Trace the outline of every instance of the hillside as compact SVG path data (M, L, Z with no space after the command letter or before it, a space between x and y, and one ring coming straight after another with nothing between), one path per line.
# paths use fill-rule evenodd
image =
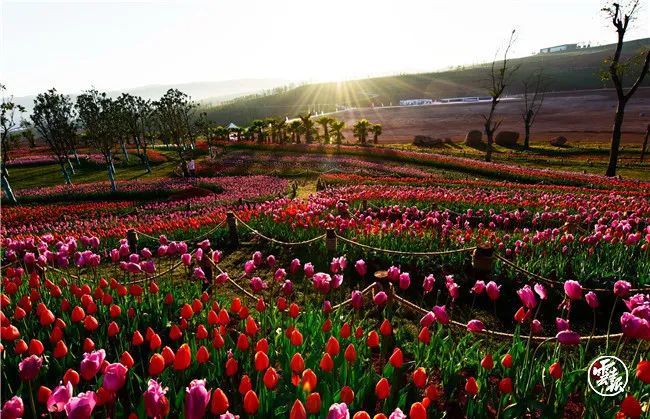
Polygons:
M487 64L472 67L432 73L413 74L348 81L304 85L281 93L264 96L252 96L240 98L208 110L210 117L222 125L231 122L247 124L254 119L272 116L291 117L308 110L314 110L328 112L335 110L336 105L345 105L351 107L385 106L398 103L399 99L416 98L437 98L481 95L485 95L485 87ZM508 94L515 94L520 92L522 80L530 76L534 72L542 69L548 79L548 91L566 91L604 88L609 84L601 80L600 73L604 68L603 61L613 52L614 44L582 49L570 52L534 55L513 60L513 64L520 65ZM623 56L628 57L644 48L650 47L650 38L626 42ZM646 81L645 85L650 85L650 81Z

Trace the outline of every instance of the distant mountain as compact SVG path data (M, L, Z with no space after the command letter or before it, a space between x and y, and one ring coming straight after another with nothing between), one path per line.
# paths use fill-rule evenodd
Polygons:
M112 97L116 97L124 92L154 100L160 98L169 88L176 88L184 92L190 96L195 100L207 105L216 105L224 101L228 101L240 96L267 91L279 87L289 85L290 81L282 79L239 79L235 80L182 83L174 85L170 84L158 84L110 91L106 92ZM28 113L31 112L35 95L15 97L13 101L26 107ZM65 92L72 96L73 100L79 92L72 94Z
M470 96L486 96L488 64L460 67L451 70L429 73L399 75L330 83L305 84L291 89L278 89L276 93L241 97L208 110L209 117L220 124L234 123L247 126L252 120L268 117L293 118L299 113L314 112L330 112L342 107L363 107L397 105L399 100L425 98L434 99ZM596 89L610 86L610 82L601 80L601 72L605 69L604 60L613 53L615 44L563 52L538 54L512 60L512 65L520 65L507 91L508 95L521 93L522 81L541 69L546 81L548 91L566 91ZM624 59L644 48L650 48L650 38L625 42L623 53ZM629 86L633 81L628 77L625 81ZM650 81L647 77L644 86L650 85Z

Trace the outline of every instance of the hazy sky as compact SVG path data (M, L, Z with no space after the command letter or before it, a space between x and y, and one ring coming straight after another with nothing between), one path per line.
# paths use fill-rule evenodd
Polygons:
M282 78L300 81L336 80L405 72L438 70L451 65L476 63L492 59L496 49L505 42L512 28L518 32L514 55L526 55L542 47L575 42L614 43L615 35L600 12L603 0L382 0L272 1L268 0L198 1L40 1L36 2L0 0L2 6L1 27L0 79L15 96L33 94L54 86L68 94L93 86L106 90L160 83L168 84L246 78ZM642 10L627 39L650 37L650 0L642 0Z

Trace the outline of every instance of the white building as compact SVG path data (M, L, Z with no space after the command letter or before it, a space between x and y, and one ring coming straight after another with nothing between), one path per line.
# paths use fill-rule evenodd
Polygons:
M400 100L399 103L400 106L416 106L427 105L431 105L435 102L431 99L407 99L405 100Z

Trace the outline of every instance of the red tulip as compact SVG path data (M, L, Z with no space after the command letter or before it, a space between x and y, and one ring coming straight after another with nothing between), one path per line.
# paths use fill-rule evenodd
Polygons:
M389 359L389 361L394 368L401 368L403 364L403 354L400 348L395 348L392 354Z
M304 406L300 400L296 399L290 412L289 419L305 419L307 418L307 414Z
M155 354L150 358L149 363L148 372L150 376L156 376L160 374L164 370L165 366L165 360L161 354Z
M256 413L259 407L259 400L257 394L253 390L249 390L244 397L244 410L247 414L252 415Z
M173 351L170 347L166 346L162 349L161 354L165 362L165 366L169 366L173 364L175 360L175 355Z
M207 362L209 360L210 356L210 355L206 347L202 345L197 351L196 357L197 361L199 364L203 364Z
M502 393L507 394L511 393L513 388L513 386L512 381L510 377L506 377L502 379L501 379L499 383L499 389Z
M124 351L120 357L120 362L128 368L130 369L134 366L134 361L132 357L128 351Z
M63 384L71 383L73 386L77 386L80 381L80 375L76 371L72 369L68 369L64 374L63 379Z
M213 415L222 415L228 410L229 406L229 401L225 393L219 388L216 388L213 393L210 408L210 410Z
M650 361L646 360L641 360L638 364L636 368L636 378L643 382L643 383L648 384L650 383Z
M559 362L554 362L549 368L549 374L555 379L559 379L562 377L563 373L561 365Z
M621 403L621 411L626 417L637 418L641 417L642 411L640 404L633 395L629 394L624 399Z
M347 404L347 405L351 405L353 403L355 396L354 392L349 386L345 386L341 388L340 395L340 401Z
M310 369L307 369L303 371L301 383L302 383L303 390L309 393L310 392L317 387L317 377L315 373Z
M467 381L465 385L465 390L468 394L472 395L476 395L477 394L479 389L476 381L474 377L470 377Z
M192 357L190 348L187 344L183 344L176 352L173 366L174 370L178 371L182 371L188 368L191 362L191 357Z
M240 383L238 389L239 392L242 396L246 394L252 388L252 384L249 376L247 375L243 375L240 381Z
M62 358L66 356L68 352L68 348L62 340L61 340L57 342L53 351L53 354L54 358L58 359Z
M427 374L425 369L421 367L418 367L413 373L412 377L414 384L417 388L423 388L426 384L427 378Z
M345 351L344 356L347 362L351 364L355 362L357 355L356 350L353 344L349 344Z
M382 323L380 327L380 331L383 336L388 336L392 334L392 327L388 319L385 319Z
M297 374L301 373L304 369L305 368L305 364L303 358L300 353L295 353L297 354L294 354L290 362L290 367L292 371L296 374Z
M512 355L508 354L507 354L502 358L501 363L505 368L511 368L513 364L513 362Z
M29 344L29 354L32 355L38 355L40 356L44 351L44 347L41 341L37 339L32 339Z
M375 393L379 400L383 400L387 398L389 396L390 392L390 384L386 378L385 377L380 379L375 388Z
M373 330L368 333L367 342L367 346L371 348L375 348L379 346L380 342L379 341L379 336L377 332Z
M491 354L486 354L488 355L485 355L481 362L481 365L484 369L489 370L493 369L494 365L494 363L493 358Z
M331 372L334 367L334 363L331 357L328 353L325 353L321 359L319 366L322 371L327 372Z
M317 414L320 412L322 403L321 398L319 393L315 392L307 396L305 405L306 407L307 413L312 414Z
M279 377L275 369L271 367L269 368L268 368L264 374L263 378L263 382L264 384L269 390L273 390L277 385L279 381Z
M263 352L259 351L255 353L254 361L255 369L259 372L264 370L268 368L269 364L269 359L267 355Z
M426 419L427 417L426 409L424 405L420 402L416 402L411 405L411 407L409 413L409 418L414 419Z
M340 346L338 340L333 336L331 336L328 340L326 344L325 351L327 353L331 356L333 357L337 356L340 352Z

